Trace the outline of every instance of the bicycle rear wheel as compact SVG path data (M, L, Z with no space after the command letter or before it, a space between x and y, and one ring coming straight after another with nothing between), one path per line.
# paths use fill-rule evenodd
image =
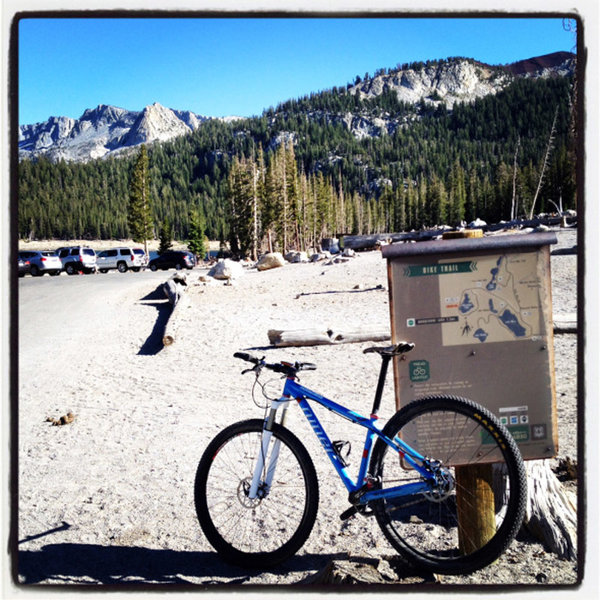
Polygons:
M261 447L264 422L260 420L250 420L231 425L215 437L205 450L198 467L195 482L195 506L200 525L209 542L227 562L246 567L265 567L279 563L295 553L304 543L310 534L316 518L318 507L318 482L313 463L308 453L296 436L282 426L274 424L273 435L266 458L258 497L250 500L248 493ZM265 484L267 466L276 441L279 442L279 454L274 476L268 491Z
M482 568L498 558L517 534L522 522L526 501L526 484L524 466L520 453L511 435L488 410L468 400L446 396L432 396L412 402L396 413L382 431L391 439L397 436L423 456L428 458L433 469L442 466L440 484L426 493L380 500L373 504L377 521L392 546L414 565L442 574L466 574ZM382 489L423 480L418 472L411 470L399 454L379 439L376 444L370 466L371 474L378 478ZM483 511L485 523L474 526L470 519L481 519L482 511L475 506L481 502L482 486L488 500L488 511ZM480 488L476 496L472 487L473 473ZM486 535L481 538L481 529L486 529Z

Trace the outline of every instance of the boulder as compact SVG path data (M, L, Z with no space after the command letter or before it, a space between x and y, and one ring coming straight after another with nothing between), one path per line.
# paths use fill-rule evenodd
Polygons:
M285 265L285 261L281 253L277 252L268 253L260 257L256 265L257 270L261 271L284 266Z
M321 247L323 251L327 251L332 254L336 254L340 252L339 243L339 238L323 238L321 242Z
M323 251L323 252L314 253L310 258L310 262L317 262L331 258L331 253L327 251Z
M308 256L306 252L298 251L290 251L285 255L285 260L291 263L303 263L308 262Z
M228 259L221 259L212 267L208 274L211 277L222 280L236 279L242 276L244 272L241 264L235 261Z
M486 226L487 224L484 220L477 218L475 220L469 223L468 227L471 228L477 228Z

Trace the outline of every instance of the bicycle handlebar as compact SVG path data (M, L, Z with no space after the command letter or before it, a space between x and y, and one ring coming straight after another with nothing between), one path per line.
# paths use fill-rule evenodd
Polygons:
M235 352L233 356L240 359L244 360L248 362L252 362L254 364L258 364L262 361L261 360L247 353L239 352Z
M297 362L293 364L285 362L275 363L265 363L264 358L258 358L250 354L243 352L236 352L232 355L235 357L251 363L260 368L264 367L275 372L284 374L287 376L295 377L297 372L303 370L316 370L316 365L312 363L305 363Z

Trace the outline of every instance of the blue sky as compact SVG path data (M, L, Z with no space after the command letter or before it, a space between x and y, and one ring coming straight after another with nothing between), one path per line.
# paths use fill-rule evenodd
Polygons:
M51 116L80 117L85 109L107 104L138 111L155 102L174 109L189 110L207 116L253 116L282 101L353 81L356 76L408 62L464 55L491 64L504 64L557 51L575 51L575 34L564 30L561 18L423 18L322 18L318 19L268 18L172 18L162 19L24 18L19 23L19 124L28 124L45 121Z

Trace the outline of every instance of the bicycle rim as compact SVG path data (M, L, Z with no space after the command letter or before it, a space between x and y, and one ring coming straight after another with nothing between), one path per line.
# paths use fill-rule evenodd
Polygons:
M200 462L196 478L195 493L196 508L200 524L210 543L227 561L244 566L260 567L275 564L294 554L305 542L315 521L318 503L318 487L316 475L309 455L296 437L287 430L276 425L273 430L273 437L265 461L268 466L275 441L279 442L279 455L273 480L268 490L261 484L258 498L250 499L248 493L254 470L261 448L263 421L253 420L236 424L226 429L209 444ZM260 481L265 482L266 466Z
M469 401L459 398L441 396L421 399L405 407L392 418L383 432L389 437L399 437L422 455L441 463L439 484L426 493L387 499L377 502L374 508L379 525L392 545L413 564L440 573L450 574L469 573L490 564L505 550L519 530L525 509L526 487L523 463L513 438L491 413ZM378 440L371 467L372 473L379 477L383 489L423 480L393 449Z

